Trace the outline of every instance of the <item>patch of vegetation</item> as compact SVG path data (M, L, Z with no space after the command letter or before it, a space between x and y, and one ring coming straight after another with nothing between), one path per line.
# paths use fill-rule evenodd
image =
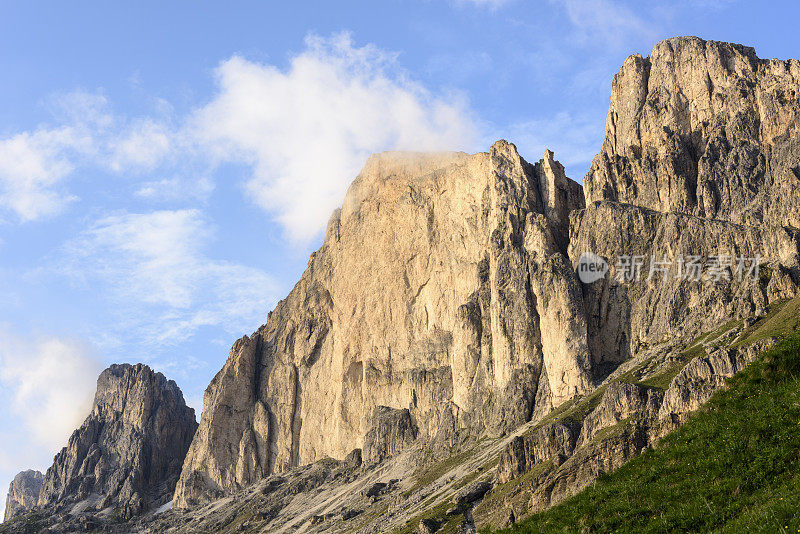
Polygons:
M433 492L425 501L422 506L425 511L409 521L406 526L396 533L414 532L422 519L434 519L442 525L437 532L458 532L463 521L463 513L453 517L446 515L446 511L453 507L450 499L446 499L433 508L434 503L442 498L442 493ZM426 469L422 469L420 473L415 475L417 482L413 487L402 494L402 498L408 498L414 491L431 484L451 470L459 466L479 451L480 445L486 438L481 438L473 448L452 455L446 459ZM460 479L452 488L457 490L468 485L486 473L492 472L499 462L499 454L492 457L479 468Z
M113 524L121 524L126 522L124 515L124 510L122 507L116 506L110 516L109 522Z
M706 343L712 343L717 342L716 345L720 344L718 339L728 332L735 328L739 328L743 326L744 322L742 319L732 319L727 322L718 328L708 333L706 337Z
M558 407L543 418L523 434L525 436L531 435L541 428L550 423L560 421L569 414L579 400L574 398L563 403Z
M529 436L545 426L552 423L561 423L580 426L587 415L598 406L606 389L608 388L608 383L596 389L589 395L585 397L571 399L563 403L551 413L546 416L534 426L522 435Z
M348 532L358 532L365 526L382 515L386 514L389 508L389 502L384 502L379 506L375 507L371 510L359 516L358 521L353 527L348 529Z
M613 425L600 429L590 441L594 443L598 443L622 433L631 421L631 418L626 418Z
M768 309L767 315L760 319L744 331L737 342L735 346L746 346L759 341L770 338L780 338L786 336L790 332L800 329L800 297L783 301L770 305Z
M395 531L395 534L413 534L417 529L420 522L424 519L431 519L441 524L436 534L455 534L459 532L464 519L463 514L448 516L446 512L454 506L448 499L435 507L419 515L412 519L401 529Z
M696 341L680 353L679 358L666 364L659 372L644 380L636 383L644 387L658 389L663 391L667 389L672 381L685 366L695 358L707 355L702 343Z
M0 524L0 533L7 532L33 534L42 531L46 523L45 518L38 510L25 513L7 522Z
M800 418L800 333L794 332L732 379L727 389L717 392L707 404L684 425L664 438L658 447L646 452L612 473L601 477L584 491L550 510L537 514L506 532L589 532L593 533L704 532L800 532ZM788 324L775 313L775 324Z
M590 413L599 405L607 386L602 386L585 398L578 402L574 408L565 419L565 423L570 423L576 426L582 425L585 418Z
M528 506L529 494L532 485L540 475L552 469L553 465L551 459L537 464L529 471L520 476L494 488L476 507L473 513L474 517L490 517L500 513L511 504L518 513L524 513Z

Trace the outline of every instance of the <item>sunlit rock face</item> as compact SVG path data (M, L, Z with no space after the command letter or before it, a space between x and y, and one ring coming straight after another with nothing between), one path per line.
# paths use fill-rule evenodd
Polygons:
M665 212L675 211L712 219L721 219L744 225L800 226L800 61L760 60L752 47L679 36L657 43L650 57L630 56L614 77L604 143L584 181L587 203L599 200L615 200Z
M453 444L466 436L503 433L587 391L615 366L651 346L677 336L702 331L733 315L742 317L763 311L770 303L797 295L800 278L800 183L798 105L799 62L759 60L749 47L678 37L657 44L650 57L630 56L614 79L605 140L584 180L586 191L568 178L549 150L536 165L523 161L512 144L500 140L486 153L409 154L385 153L371 157L329 222L323 246L312 257L300 281L256 332L235 342L226 363L207 389L202 420L176 489L175 503L182 507L224 495L267 476L329 456L340 459L361 448L365 463L376 462L413 444ZM685 255L699 255L705 260L719 254L758 260L768 274L700 282L667 276L626 281L617 279L616 260L623 255L676 260ZM574 271L583 252L592 252L612 264L606 277L582 285Z
M10 484L7 496L3 522L7 522L18 515L34 507L37 503L42 484L43 476L42 472L31 470L27 470L17 474Z
M549 150L541 161L531 165L519 156L514 145L499 140L488 153L469 155L461 153L430 154L386 153L371 157L348 191L342 207L331 217L323 246L311 257L307 271L286 299L280 302L261 329L235 343L226 363L207 389L200 428L189 452L175 495L180 507L221 495L274 473L328 456L343 459L352 449L365 447L366 461L397 452L413 441L452 440L456 434L498 433L514 427L591 388L591 374L582 291L566 254L569 236L569 212L583 207L582 187L568 178Z

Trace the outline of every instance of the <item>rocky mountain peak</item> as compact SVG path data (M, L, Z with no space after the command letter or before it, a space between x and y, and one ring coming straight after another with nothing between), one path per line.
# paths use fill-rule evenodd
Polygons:
M528 513L554 504L640 452L677 426L771 341L738 347L751 326L770 322L768 310L796 310L779 306L800 294L800 62L760 59L750 47L680 36L657 44L649 57L631 55L614 78L604 143L581 185L569 179L551 151L531 164L505 139L478 154L387 152L371 156L329 221L324 242L291 292L270 312L264 325L233 343L225 363L206 389L199 428L176 385L143 365L113 366L101 374L92 412L44 477L40 506L116 509L126 518L169 500L173 487L176 511L149 517L155 531L290 529L332 532L359 529L380 532L405 528L428 507L442 510L442 522L463 514L465 529L497 521L489 505ZM580 280L575 271L587 251L606 268L595 280ZM536 467L537 471L520 484L491 493L492 481L502 486ZM419 532L441 527L435 518L421 519ZM696 279L686 271L691 257L700 263ZM194 506L239 492L218 505ZM490 502L482 509L473 506L488 493ZM736 274L734 260L753 270ZM708 272L717 259L716 278Z
M100 510L115 506L123 517L130 517L170 500L184 458L197 426L194 410L186 406L182 393L176 384L142 364L134 365L113 365L101 373L91 412L80 428L74 432L65 448L56 455L44 478L38 504L60 508L80 503L82 508L93 507Z
M40 471L26 470L16 475L10 485L6 501L4 517L4 522L6 522L23 512L31 508L37 504L39 495L43 480L43 475Z
M800 143L797 138L800 127L800 63L796 60L762 60L757 57L753 48L735 44L703 40L696 37L678 37L657 43L649 57L630 56L614 77L604 143L584 180L587 201L612 200L629 203L663 212L678 212L750 225L800 226L800 205L773 202L777 198L797 199L800 189L800 173L797 168Z
M333 214L322 247L313 254L306 273L259 330L235 343L226 362L205 393L203 418L175 492L179 507L223 495L272 474L328 457L341 459L360 447L367 462L377 462L414 442L448 444L462 434L497 433L516 426L589 388L591 380L581 289L565 254L569 233L569 212L584 206L580 185L568 179L550 151L535 165L525 161L512 143L497 141L488 152L423 154L390 152L371 157L348 191L342 207Z

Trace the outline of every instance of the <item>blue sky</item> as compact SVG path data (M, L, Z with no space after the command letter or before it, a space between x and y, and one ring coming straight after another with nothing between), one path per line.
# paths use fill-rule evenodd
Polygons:
M112 2L0 1L0 396L0 496L15 473L26 468L44 469L88 411L97 373L111 362L145 362L176 380L199 413L203 390L222 365L232 341L260 326L274 303L291 289L320 240L320 231L369 153L389 149L484 151L496 138L509 138L529 160L539 160L545 147L553 149L571 177L580 180L602 140L612 76L630 53L647 55L656 41L678 34L751 44L761 57L800 57L796 25L800 8L793 2L549 0L389 0L381 2Z

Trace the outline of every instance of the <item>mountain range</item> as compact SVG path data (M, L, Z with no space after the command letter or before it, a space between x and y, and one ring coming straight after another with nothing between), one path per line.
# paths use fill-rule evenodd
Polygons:
M581 184L569 178L551 151L528 163L510 142L498 141L481 154L384 152L370 157L327 224L326 239L291 292L270 312L263 327L235 342L225 363L206 389L199 426L176 384L145 366L115 365L101 374L92 411L45 474L22 472L11 485L2 532L404 532L467 532L505 527L558 504L657 444L682 425L733 377L797 327L800 289L800 61L760 60L752 47L679 36L656 44L650 56L630 55L613 79L605 138ZM584 277L587 261L601 270L595 280Z

